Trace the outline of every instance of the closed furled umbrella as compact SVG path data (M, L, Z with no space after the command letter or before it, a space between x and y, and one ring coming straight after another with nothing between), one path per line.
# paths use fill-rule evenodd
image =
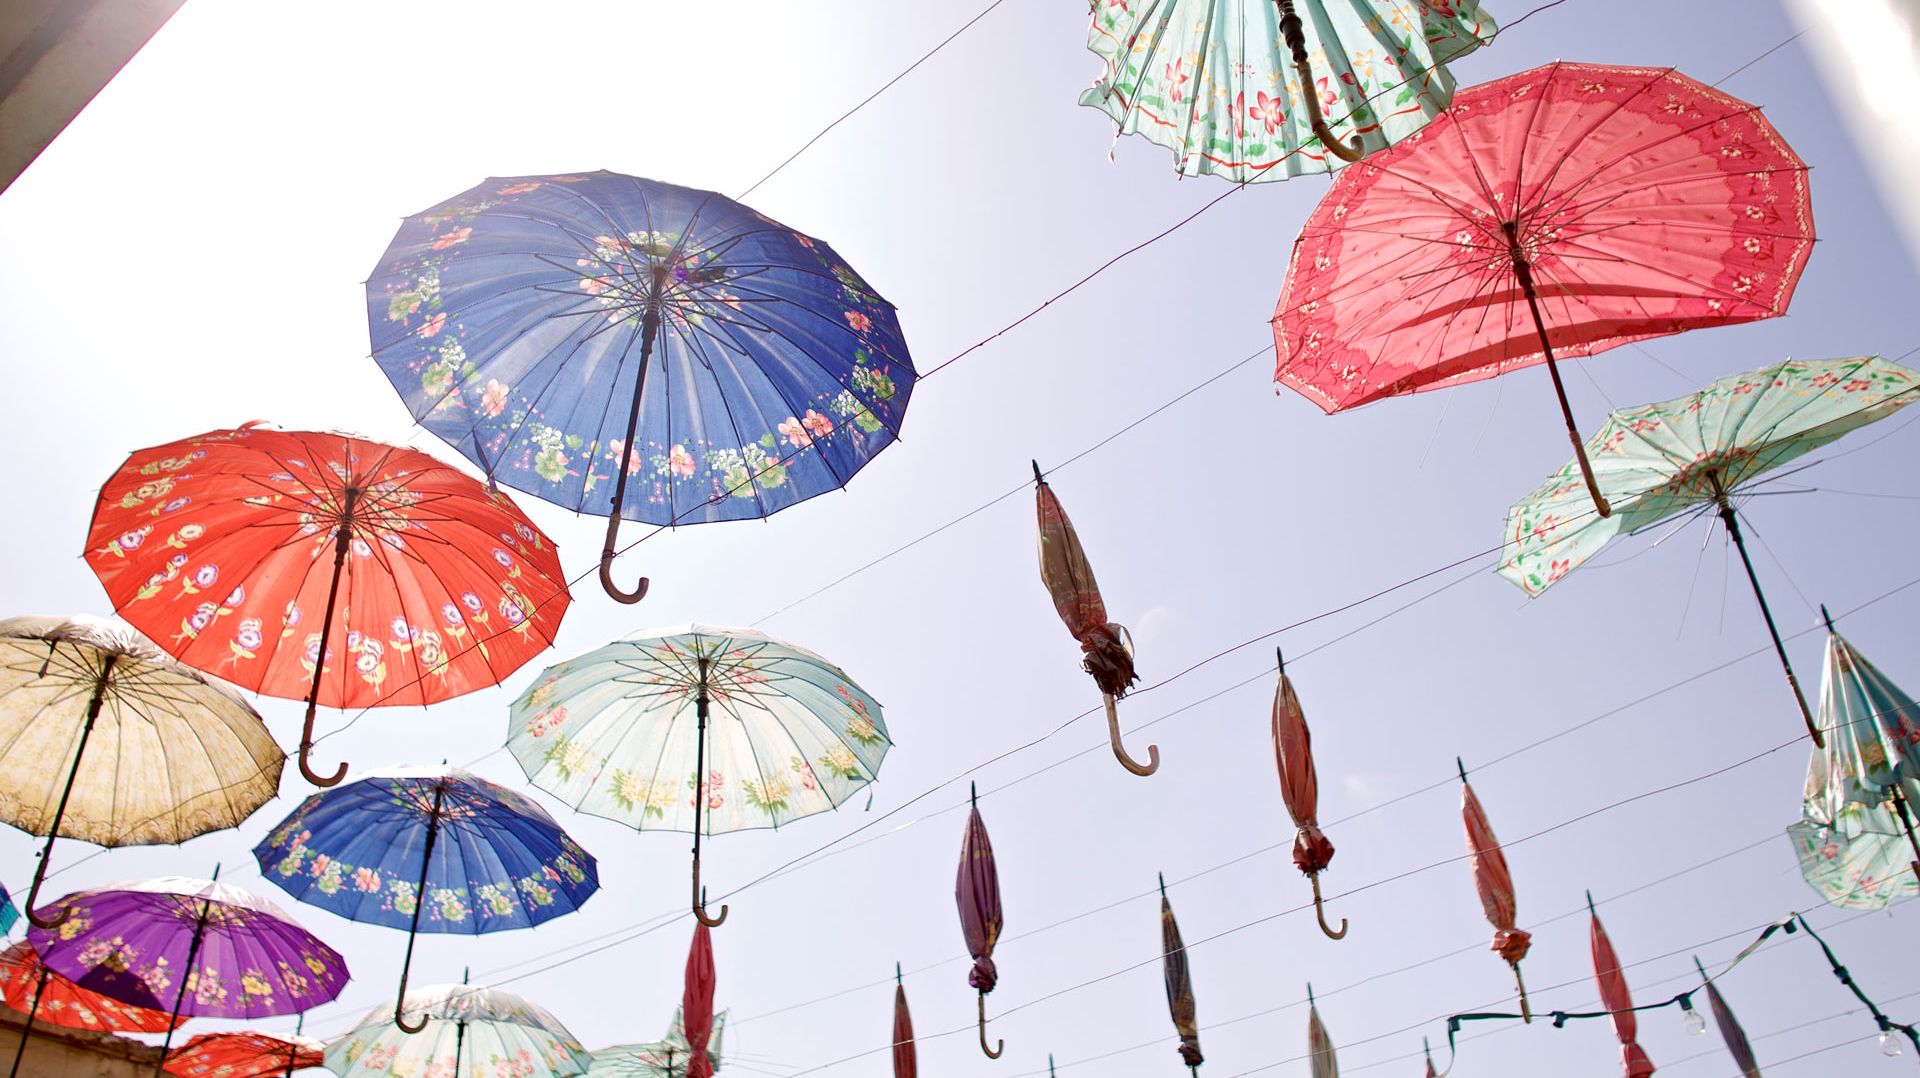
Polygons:
M900 966L896 962L896 990L894 998L892 1057L894 1078L917 1078L917 1060L912 1023L904 988Z
M167 1057L165 1071L183 1078L290 1078L298 1070L322 1067L325 1044L318 1040L295 1033L289 1036L253 1031L199 1034Z
M1308 1046L1312 1078L1338 1078L1338 1066L1334 1046L1318 1012L1310 983L1307 987L1309 1003Z
M78 838L108 847L179 843L206 832L236 826L276 794L285 756L255 711L235 693L177 662L126 624L107 618L14 617L0 622L0 821L46 839L26 900L28 917L37 925L51 927L38 899L56 837Z
M696 922L685 970L685 981L681 1011L682 1027L689 1049L689 1059L686 1072L687 1078L710 1078L715 1069L707 1050L714 1023L714 996L717 980L709 926Z
M1170 1013L1180 1039L1179 1054L1192 1073L1197 1076L1197 1069L1204 1061L1198 1038L1197 1012L1184 945L1166 891L1164 875L1159 875L1161 902L1160 920L1163 956L1163 972Z
M1435 1067L1431 1056L1430 1045L1423 1037L1423 1051L1425 1066L1424 1078L1439 1078L1438 1072Z
M1093 677L1102 693L1113 753L1128 771L1143 776L1154 774L1160 764L1157 745L1147 746L1148 762L1143 765L1133 760L1121 742L1116 703L1137 679L1129 635L1124 626L1108 621L1105 605L1085 552L1063 508L1034 461L1040 572L1058 613L1083 650L1083 668Z
M1517 906L1512 879L1502 851L1483 809L1467 778L1463 763L1457 758L1456 762L1462 784L1462 812L1475 883L1486 917L1495 930L1491 948L1510 965L1514 974L1523 1021L1530 1022L1531 1013L1520 965L1530 948L1531 934L1516 928Z
M0 997L9 1008L25 1014L9 1078L17 1077L36 1018L63 1027L106 1033L131 1032L162 1033L176 1024L164 1010L165 1003L150 995L141 1005L130 1004L84 988L43 965L31 944L23 939L0 954Z
M982 1049L989 1058L999 1058L1004 1048L1004 1040L997 1041L997 1047L989 1047L986 1038L984 1000L997 984L997 970L992 958L992 952L1004 927L997 871L991 844L977 805L977 788L970 792L971 809L962 845L956 883L956 902L967 947L974 961L967 982L977 990L979 1035Z
M1741 1070L1741 1078L1762 1078L1761 1072L1743 1029L1711 978L1707 974L1696 956L1694 962L1706 989L1709 1005L1728 1050Z
M587 1078L685 1078L692 1053L686 1037L682 1011L677 1007L672 1022L665 1036L660 1040L639 1044L617 1045L592 1052L592 1061L586 1072ZM728 1013L722 1011L715 1013L705 1052L716 1073L721 1069L721 1043Z
M1920 706L1838 634L1823 605L1821 610L1828 632L1818 726L1829 735L1829 743L1815 761L1826 766L1809 770L1808 815L1852 837L1874 832L1884 838L1904 836L1913 857L1910 867L1915 880L1920 880L1920 835L1916 834L1910 791L1920 790Z
M1655 1067L1636 1040L1637 1026L1630 992L1618 959L1594 908L1593 900L1589 891L1586 898L1590 913L1590 932L1592 959L1603 1007L1610 1013L1616 1036L1622 1047L1621 1053L1623 1070L1626 1078L1647 1078L1655 1073Z
M1332 844L1321 831L1317 821L1317 776L1312 753L1311 738L1295 689L1284 668L1284 657L1276 648L1280 674L1272 710L1272 734L1284 803L1297 829L1292 855L1296 867L1310 878L1315 910L1322 932L1336 941L1346 936L1347 922L1343 916L1339 930L1332 929L1325 918L1318 874L1328 866L1335 852Z

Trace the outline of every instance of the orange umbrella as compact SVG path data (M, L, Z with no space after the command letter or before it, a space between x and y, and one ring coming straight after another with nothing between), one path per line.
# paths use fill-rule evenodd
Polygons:
M23 939L0 953L0 998L8 1007L26 1014L11 1072L16 1076L36 1018L53 1025L104 1033L132 1032L161 1033L176 1024L165 1011L157 1009L161 1001L152 997L153 1007L139 1007L87 989L42 964L35 949Z
M917 1078L917 1061L912 1024L904 989L900 966L896 962L896 990L894 1002L894 1014L892 1054L894 1078Z
M187 1078L288 1078L297 1070L323 1067L323 1042L296 1034L291 1037L253 1031L199 1034L166 1057L164 1068L168 1073Z
M1591 953L1603 1007L1610 1012L1616 1035L1622 1046L1622 1065L1626 1078L1648 1078L1655 1073L1655 1067L1636 1040L1637 1026L1630 992L1618 959L1594 908L1590 891L1586 896L1590 914Z
M1514 972L1523 1021L1530 1022L1531 1013L1519 964L1530 950L1531 934L1516 928L1517 908L1512 879L1503 855L1481 805L1468 781L1463 763L1457 757L1456 762L1462 783L1462 810L1475 882L1487 919L1496 930L1491 948L1509 963Z
M1288 811L1298 830L1292 854L1296 867L1310 878L1316 914L1321 930L1335 941L1345 936L1348 924L1344 916L1338 931L1329 926L1324 913L1318 874L1330 864L1335 848L1321 831L1317 821L1317 776L1312 754L1311 738L1298 697L1284 668L1284 656L1275 648L1280 670L1272 712L1272 733L1283 798Z
M1131 773L1144 776L1153 774L1159 766L1158 746L1148 745L1148 762L1142 766L1129 755L1122 744L1115 703L1137 679L1129 639L1125 627L1108 621L1106 610L1086 554L1068 517L1034 461L1041 576L1054 601L1057 612L1083 649L1083 668L1094 677L1102 693L1114 754Z

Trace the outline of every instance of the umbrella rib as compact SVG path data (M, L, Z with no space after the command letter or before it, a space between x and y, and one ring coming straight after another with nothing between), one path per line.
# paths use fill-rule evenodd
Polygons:
M1567 140L1576 145L1591 137L1625 110L1628 103L1645 93L1664 77L1675 73L1673 68L1650 69L1647 79L1636 89L1614 100L1606 111L1597 116L1580 136ZM1533 217L1544 211L1553 197L1567 198L1576 193L1584 186L1585 181L1577 181L1557 196L1551 193L1572 155L1563 153L1554 163L1548 175L1539 187L1540 197L1532 200L1533 213L1525 222L1530 225ZM1626 154L1605 163L1593 172L1592 176L1624 159ZM1660 143L1641 144L1636 150ZM1560 62L1556 61L1554 66L1558 69Z
M760 517L767 516L767 505L760 481L761 471L749 467L745 451L749 444L742 433L731 402L706 350L698 346L697 339L692 344L691 350L699 361L713 374L713 385L719 398L740 455L743 468L748 471L746 486L751 490ZM720 495L709 494L705 502L709 505L718 504L717 498L735 495L739 489L737 485L732 490Z

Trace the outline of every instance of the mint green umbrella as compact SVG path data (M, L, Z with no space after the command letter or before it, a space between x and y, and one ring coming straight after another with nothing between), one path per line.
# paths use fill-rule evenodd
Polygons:
M1408 137L1451 103L1455 83L1444 65L1490 41L1497 26L1475 0L1229 0L1096 0L1087 47L1104 61L1101 74L1079 103L1102 111L1117 125L1117 134L1138 133L1173 152L1181 175L1212 174L1241 183L1326 171Z
M1577 461L1570 461L1509 511L1500 573L1535 597L1616 538L1687 513L1717 512L1739 552L1777 653L1815 745L1825 744L1795 677L1744 543L1732 498L1748 481L1920 399L1920 373L1876 356L1813 361L1790 360L1718 380L1693 395L1616 411L1585 445L1598 489L1613 507L1610 517L1597 514Z

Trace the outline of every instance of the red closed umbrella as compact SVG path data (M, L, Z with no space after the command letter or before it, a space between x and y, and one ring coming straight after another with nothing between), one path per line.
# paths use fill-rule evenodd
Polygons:
M1345 937L1348 923L1344 917L1338 931L1329 926L1324 913L1318 874L1328 866L1335 852L1332 844L1320 830L1317 820L1317 776L1312 753L1311 738L1299 700L1284 667L1284 656L1276 649L1280 676L1272 709L1272 733L1283 800L1297 829L1292 856L1296 867L1310 878L1316 914L1323 933L1335 940Z
M1637 1028L1630 991L1614 949L1597 915L1589 891L1587 898L1590 914L1591 953L1603 1007L1610 1012L1617 1039L1621 1042L1623 1072L1627 1078L1648 1078L1655 1073L1655 1067L1636 1040Z
M1083 650L1083 668L1094 678L1102 693L1114 755L1130 773L1143 776L1154 774L1160 764L1157 745L1148 745L1148 763L1140 764L1131 757L1121 742L1116 703L1137 679L1130 645L1125 627L1108 621L1106 609L1087 556L1067 515L1035 462L1036 500L1041 575L1059 615Z
M1727 1047L1741 1071L1742 1078L1762 1078L1758 1064L1744 1030L1696 956L1695 965L1705 985L1710 1008Z
M1486 917L1495 930L1491 948L1509 963L1514 973L1523 1020L1530 1022L1530 1008L1519 964L1530 950L1531 934L1516 928L1517 907L1512 879L1503 854L1484 811L1467 778L1463 763L1456 759L1462 784L1462 811L1475 883Z
M917 1078L917 1061L913 1029L899 964L896 962L896 991L894 999L894 1009L892 1055L894 1078Z
M714 1071L708 1045L714 1022L714 994L717 981L709 927L703 923L697 923L695 929L685 971L685 986L682 1005L682 1026L691 1055L685 1078L710 1078Z
M182 1078L288 1078L298 1070L323 1067L324 1043L296 1034L291 1037L253 1031L240 1032L199 1034L167 1056L163 1069Z
M991 956L1003 927L1003 919L996 865L990 841L977 807L976 789L971 792L972 806L963 841L956 881L956 902L967 946L974 963L967 982L977 990L980 1045L988 1058L999 1058L1004 1048L1004 1040L997 1041L998 1047L988 1047L985 1031L984 998L997 984L997 970Z

